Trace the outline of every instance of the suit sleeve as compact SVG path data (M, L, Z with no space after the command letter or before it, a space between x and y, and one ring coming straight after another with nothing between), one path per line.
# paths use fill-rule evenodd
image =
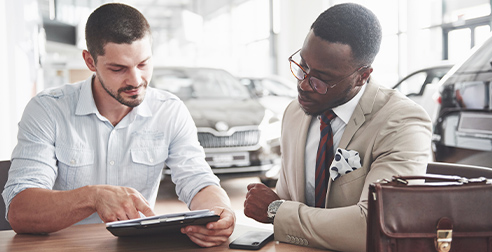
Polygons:
M296 151L292 151L293 148L298 145L298 136L294 137L282 137L281 142L281 154L282 152L281 165L282 169L280 171L279 178L276 184L276 191L278 195L281 199L287 200L302 201L302 200L295 196L297 195L292 195L289 189L296 188L303 185L292 184L287 182L287 174L293 171L286 169L288 163L295 163L295 159L297 158L297 155L287 155L284 153L291 153ZM294 99L287 107L284 112L282 119L281 135L288 135L291 130L293 130L290 122L289 121L293 119L296 120L292 113L297 109L298 104Z
M280 172L278 180L276 184L276 192L278 196L282 199L287 200L293 200L290 196L288 191L286 178L285 173L285 169L281 169ZM292 105L292 103L291 102L284 112L283 118L282 121L282 132L284 131L283 128L285 124L284 121L286 117L286 114L288 110ZM281 159L281 167L285 167L285 159L283 156ZM282 141L281 143L281 153L283 152Z

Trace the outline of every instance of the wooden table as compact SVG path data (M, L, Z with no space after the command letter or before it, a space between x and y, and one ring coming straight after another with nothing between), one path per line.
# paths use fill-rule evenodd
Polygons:
M228 243L247 231L253 230L262 231L259 228L237 224L234 232L229 239L229 242L217 247L209 248L201 248L189 240L187 236L179 234L163 236L131 237L119 238L114 236L106 229L104 224L90 224L88 225L76 225L57 232L45 235L38 235L16 234L13 230L5 231L0 231L0 251L37 251L47 251L51 252L56 251L118 251L201 251L205 252L212 251L247 251L245 250L236 250L228 248ZM321 251L321 250L272 241L265 245L260 251L280 251L284 252L293 251Z

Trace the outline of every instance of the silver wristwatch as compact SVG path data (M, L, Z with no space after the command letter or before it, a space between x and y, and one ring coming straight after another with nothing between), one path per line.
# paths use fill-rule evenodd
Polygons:
M268 217L272 222L273 224L273 221L278 210L278 209L283 202L285 202L285 200L276 200L272 202L271 202L268 207L267 212Z

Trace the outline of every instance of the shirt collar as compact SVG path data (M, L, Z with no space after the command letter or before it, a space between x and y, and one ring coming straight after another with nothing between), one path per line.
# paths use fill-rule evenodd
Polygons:
M81 90L79 95L79 99L77 103L77 106L75 114L78 115L98 114L98 112L92 93L92 82L95 77L94 73L90 78L86 79L82 85L81 86Z
M91 77L84 81L81 87L81 90L79 95L79 99L76 110L76 115L84 115L95 114L99 115L99 112L95 103L94 98L92 92L92 82L95 77L95 73ZM138 106L132 109L130 113L136 116L137 115L144 117L148 117L152 116L152 112L147 101L148 99L144 98L143 102ZM150 88L147 88L146 97L149 96Z
M348 123L360 99L366 88L367 82L366 84L362 86L360 91L353 98L347 102L332 109L337 116L339 118L346 124Z
M144 117L150 117L152 116L152 112L149 105L149 98L151 90L151 89L148 85L147 87L145 96L141 104L136 107L134 107L132 111L138 115Z

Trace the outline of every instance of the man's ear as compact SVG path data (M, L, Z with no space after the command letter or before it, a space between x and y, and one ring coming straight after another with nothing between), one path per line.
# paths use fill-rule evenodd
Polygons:
M95 62L92 56L87 50L83 50L83 58L86 64L89 69L90 70L94 72L96 71L96 66Z
M372 74L373 69L370 65L369 67L365 68L363 72L359 75L359 80L357 84L357 85L361 86L365 84L368 80L370 76L371 72Z

